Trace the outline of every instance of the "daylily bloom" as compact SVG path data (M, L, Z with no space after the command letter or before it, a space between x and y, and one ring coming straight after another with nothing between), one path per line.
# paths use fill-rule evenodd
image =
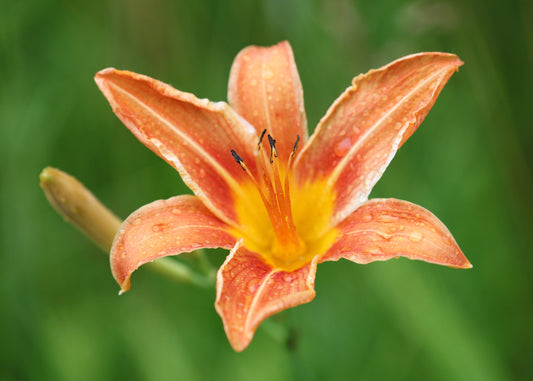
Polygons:
M301 85L289 42L282 42L272 47L249 46L238 54L231 69L228 96L229 104L201 99L146 76L110 68L98 72L95 80L116 114L140 141L177 170L195 195L182 195L143 206L126 219L115 238L111 254L111 270L122 291L129 290L131 274L141 265L158 258L204 248L226 248L232 250L217 274L215 307L222 319L228 339L235 350L239 352L248 346L259 324L267 317L282 310L311 301L315 297L314 282L317 263L343 258L362 264L401 256L456 268L472 267L447 229L430 211L411 203L395 199L368 199L370 192L401 145L414 133L429 111L446 82L463 62L455 55L443 53L422 53L408 56L355 78L350 86L333 104L309 139Z

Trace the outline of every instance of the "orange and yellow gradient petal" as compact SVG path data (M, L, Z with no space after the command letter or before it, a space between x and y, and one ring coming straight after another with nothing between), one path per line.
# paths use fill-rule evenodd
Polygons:
M324 181L323 193L329 198L332 192L335 198L331 223L333 227L348 216L368 199L368 195L381 176L398 149L418 127L428 113L446 82L463 62L455 55L443 53L421 53L402 58L376 70L372 70L355 78L352 84L334 103L320 122L315 132L294 163L294 176L295 188L307 189L309 182ZM319 192L316 196L315 204L320 205L323 194Z
M95 81L109 102L115 113L139 140L177 170L184 181L210 210L221 219L231 225L239 225L234 207L234 199L243 197L240 183L249 179L231 159L230 150L235 148L254 170L254 152L257 136L255 129L224 102L214 103L177 90L168 85L145 76L129 72L112 69L105 69L96 74Z

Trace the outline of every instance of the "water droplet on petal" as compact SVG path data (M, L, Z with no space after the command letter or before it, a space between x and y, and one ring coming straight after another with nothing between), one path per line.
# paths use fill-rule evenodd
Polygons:
M365 253L372 255L379 255L383 254L382 250L380 248L376 247L370 247L365 249Z
M363 219L364 222L369 222L373 219L372 215L368 214L365 214L362 219Z
M136 219L132 221L132 225L136 225L135 226L139 225L142 221L142 219L140 218L136 218Z
M194 159L194 163L196 164L200 164L200 160L198 157Z
M206 175L206 171L204 169L200 169L199 173L200 177L204 178Z
M177 208L173 208L171 211L172 214L175 215L181 215L181 210Z
M273 78L274 74L271 70L267 70L263 71L262 75L263 79L268 80Z
M248 284L248 290L252 293L256 293L254 292L258 289L260 281L259 279L252 279Z
M344 157L349 151L352 145L351 142L351 138L347 137L342 140L334 147L334 151L336 155L340 157Z
M384 223L390 223L395 222L399 219L398 217L385 214L384 214L377 216L377 221Z
M159 223L152 226L152 231L155 232L161 232L169 228L169 224L163 223Z
M413 242L419 242L423 239L423 235L421 232L417 231L414 231L409 234L409 239Z
M283 280L288 283L292 282L296 277L295 274L291 273L285 273L283 276Z

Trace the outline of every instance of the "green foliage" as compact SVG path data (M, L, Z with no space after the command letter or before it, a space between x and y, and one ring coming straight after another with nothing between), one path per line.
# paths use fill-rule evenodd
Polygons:
M528 15L533 14L531 2L347 0L184 1L160 0L74 1L30 0L6 2L0 6L0 160L2 167L0 182L0 380L206 380L341 380L511 380L532 377L533 330L531 230L533 215L531 100L533 56L533 36ZM355 75L410 53L433 50L457 53L466 63L448 84L419 131L402 148L376 188L373 197L396 197L424 205L444 221L475 268L465 272L404 260L362 266L344 261L319 266L315 301L273 317L259 330L249 349L238 355L231 350L213 306L215 292L174 284L143 271L134 275L132 291L119 298L105 255L53 212L38 186L38 174L44 166L56 166L78 177L107 205L123 217L147 202L189 192L172 169L139 143L116 118L91 79L96 71L109 66L137 71L212 100L224 100L229 69L236 52L250 44L269 45L285 38L292 43L304 89L310 129ZM289 334L271 335L277 324L287 328ZM223 251L209 253L220 263Z

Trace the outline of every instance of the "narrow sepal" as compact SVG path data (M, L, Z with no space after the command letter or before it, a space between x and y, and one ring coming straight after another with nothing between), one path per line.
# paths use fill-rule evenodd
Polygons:
M471 268L472 266L459 247L451 234L444 224L432 213L420 206L409 202L395 199L372 199L364 204L341 223L337 228L340 232L340 237L321 259L321 261L335 261L341 258L345 258L360 264L365 264L375 261L382 261L397 257L404 257L456 268Z
M182 195L165 200L159 200L142 207L130 215L121 226L114 240L110 255L110 260L112 272L115 279L119 284L123 292L129 290L131 274L140 266L159 258L191 251L202 248L213 248L220 247L230 249L235 245L236 240L228 231L229 227L206 208L196 196Z

